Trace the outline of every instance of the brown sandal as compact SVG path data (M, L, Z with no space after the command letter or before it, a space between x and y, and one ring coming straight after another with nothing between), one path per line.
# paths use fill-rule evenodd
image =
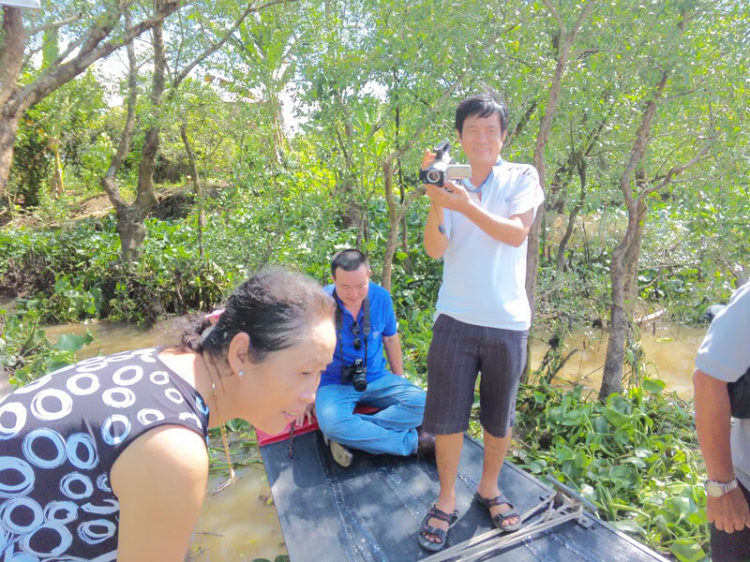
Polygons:
M484 498L476 491L475 498L479 504L488 509L495 506L506 504L511 508L507 511L496 514L492 519L495 526L502 531L507 532L512 532L517 530L523 525L518 511L515 507L502 493L494 498ZM502 525L504 521L514 517L518 517L518 521L514 524Z
M448 531L444 530L428 525L428 521L432 518L448 523L449 529L458 518L458 511L456 510L451 514L444 512L433 505L424 518L417 536L419 545L424 549L433 552L437 552L446 547ZM427 539L428 534L438 538L440 542L434 542Z

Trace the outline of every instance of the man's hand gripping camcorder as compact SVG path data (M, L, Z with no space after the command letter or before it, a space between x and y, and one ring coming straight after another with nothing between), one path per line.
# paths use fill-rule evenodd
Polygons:
M471 166L454 164L449 154L450 148L450 142L445 141L433 149L437 155L431 166L425 169L421 169L419 173L419 181L423 184L430 184L443 187L445 182L460 179L469 179L471 175Z

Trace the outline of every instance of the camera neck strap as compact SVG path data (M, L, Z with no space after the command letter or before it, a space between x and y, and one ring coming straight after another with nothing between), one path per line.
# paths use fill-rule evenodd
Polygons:
M339 351L342 365L342 375L345 367L345 362L343 350L343 317L344 313L342 304L334 288L333 295L336 305L335 318ZM368 338L371 331L370 306L369 295L363 300L363 309L362 332L363 336L365 353L363 365L365 369L367 368L368 352ZM353 317L353 322L358 324L358 320Z

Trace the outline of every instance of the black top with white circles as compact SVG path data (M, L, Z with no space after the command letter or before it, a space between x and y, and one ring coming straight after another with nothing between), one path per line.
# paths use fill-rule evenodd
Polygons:
M16 390L0 402L0 560L42 561L51 560L108 562L116 560L119 503L109 484L110 471L114 463L129 444L148 431L165 424L183 426L207 438L209 410L199 393L158 359L158 349L152 348L93 358L59 370Z

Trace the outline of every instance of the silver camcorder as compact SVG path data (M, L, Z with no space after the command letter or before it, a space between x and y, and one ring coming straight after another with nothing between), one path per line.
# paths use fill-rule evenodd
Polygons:
M436 154L436 156L431 166L425 169L421 169L419 173L419 181L423 184L432 184L443 188L445 181L449 181L463 179L469 179L471 176L471 166L454 164L449 154L450 150L450 142L445 141L433 149Z

